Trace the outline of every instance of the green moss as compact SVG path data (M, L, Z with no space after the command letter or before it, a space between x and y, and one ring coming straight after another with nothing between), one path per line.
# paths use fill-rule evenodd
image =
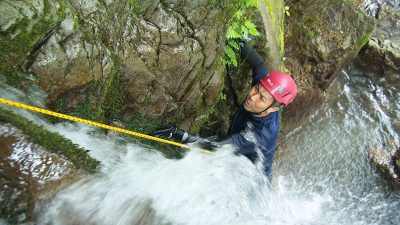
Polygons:
M85 91L80 93L80 97L78 102L73 104L73 107L67 105L72 101L71 97L77 100L74 96L59 96L59 98L49 104L49 108L50 108L54 111L85 119L89 120L93 120L98 122L102 122L96 116L95 112L95 108L93 96L97 87L97 81L92 81L84 87ZM48 120L55 122L60 122L64 121L63 119L47 116Z
M57 99L57 100L53 102L52 107L53 110L57 112L65 112L66 108L67 108L65 102L61 99Z
M367 44L372 35L373 31L368 32L370 33L365 34L360 38L358 42L357 53Z
M114 120L121 120L126 107L124 94L125 92L125 86L122 80L119 68L118 63L115 59L113 70L109 76L104 79L106 80L92 81L86 86L81 88L85 89L80 95L85 97L75 105L72 109L67 107L62 97L56 100L52 105L52 109L59 112L63 112L78 117L104 123L109 124Z
M134 15L135 14L137 15L140 14L141 9L139 3L138 4L137 0L128 0L127 2L131 9Z
M198 118L197 116L195 120L193 123L189 132L195 134L199 133L205 123L209 120L210 116L214 113L215 109L214 106L208 106L210 107L206 107L200 112Z
M51 132L45 129L41 126L39 126L30 121L25 118L15 114L9 111L0 108L0 121L11 123L32 139L33 142L40 145L46 149L53 152L63 154L67 158L79 168L82 168L90 172L95 172L100 162L92 158L88 155L88 151L84 149L73 143L69 140L57 133Z
M159 127L162 122L160 119L156 119L148 117L139 113L137 113L133 118L128 121L124 121L126 122L127 129L132 130L136 132L143 133L148 133L153 131Z
M218 9L217 13L215 16L215 21L213 21L217 24L222 24L226 25L231 24L234 18L233 17L234 13L240 10L241 6L244 2L241 0L219 0L221 1L213 0L208 0L209 4L214 8Z
M283 61L284 55L284 27L286 11L285 6L285 2L282 0L275 0L271 1L265 1L266 7L268 14L271 19L273 26L274 24L275 35L280 49L280 53L281 61ZM281 70L283 70L283 62L280 67Z
M170 121L163 121L160 119L156 119L148 117L138 113L132 119L128 121L123 121L127 129L139 133L148 134L156 130L161 128L160 125L164 125L167 126L171 124ZM153 149L157 149L159 151L165 156L169 158L181 158L186 150L184 149L167 144L154 141L135 137L129 135L125 135L128 139L131 139L142 144L149 146Z
M14 87L17 87L21 89L24 89L26 83L28 83L29 79L28 79L26 74L18 70L9 70L5 68L2 68L5 70L1 70L0 68L0 76L3 76L8 84Z
M67 107L63 99L58 99L52 103L50 107L53 111L61 113L63 113L69 114L67 113L66 113L67 109ZM49 121L54 123L63 122L64 120L60 118L51 116L46 116L46 117Z
M309 29L315 33L320 32L319 29L321 29L324 25L324 24L320 18L316 16L312 16L307 18L304 20L304 25L309 28Z
M14 86L19 87L21 79L18 75L20 71L24 71L24 62L29 59L33 49L36 49L38 44L45 40L47 36L65 16L64 7L60 7L58 15L49 15L50 11L48 1L44 1L44 14L42 15L35 21L27 17L19 18L14 25L3 31L0 37L0 74L5 75L8 83ZM23 15L22 11L20 14Z
M113 57L114 65L113 71L111 76L103 89L104 94L104 98L100 100L101 105L99 106L104 113L104 117L109 120L121 120L123 114L126 109L126 100L124 94L126 90L126 86L123 82L122 75L118 61L117 57Z
M324 27L323 22L319 18L315 16L316 17L309 17L302 20L297 23L292 23L296 25L293 29L297 36L305 36L309 41L315 38L315 36L319 35L324 31L319 30Z
M98 115L99 114L95 113L92 100L91 100L90 96L86 96L84 100L78 103L75 108L71 114L74 116L84 118L90 120L95 120L99 122L102 121Z

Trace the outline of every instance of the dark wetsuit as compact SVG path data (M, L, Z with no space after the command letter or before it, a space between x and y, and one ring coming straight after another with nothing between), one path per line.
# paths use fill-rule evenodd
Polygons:
M279 112L273 112L264 117L255 117L253 114L246 111L243 106L240 106L237 111L232 121L228 134L230 135L233 142L238 148L238 153L239 153L245 156L254 163L258 159L257 148L261 154L262 152L264 163L264 171L266 176L271 180L272 166L277 138L279 130ZM253 72L252 85L256 84L264 77L268 74L264 61L254 49L248 47L246 43L241 43L241 55L252 68Z

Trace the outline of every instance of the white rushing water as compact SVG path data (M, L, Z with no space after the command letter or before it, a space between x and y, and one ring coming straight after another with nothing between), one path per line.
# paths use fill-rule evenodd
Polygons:
M51 125L32 114L24 111L17 110L25 116L45 126L50 130L59 132L84 148L90 150L90 155L103 162L100 172L85 178L59 193L49 205L42 206L37 224L171 224L175 225L222 224L237 225L255 224L400 224L400 192L395 190L372 169L368 162L368 152L371 147L380 145L387 140L393 140L398 144L400 109L400 96L397 89L384 80L373 81L356 70L345 73L334 82L327 92L327 101L301 128L293 131L279 148L274 164L273 181L271 186L262 174L261 169L251 163L245 158L233 154L232 146L224 145L214 155L191 151L182 159L177 160L165 158L157 151L148 147L122 141L117 137L94 132L94 128L83 125L66 123ZM29 103L28 97L7 86L2 86L0 93L2 97Z
M94 224L165 224L169 222L173 224L283 224L308 224L319 221L323 211L323 206L331 201L331 197L298 190L299 186L291 190L281 182L280 186L270 190L268 183L262 173L244 157L238 157L233 154L230 146L224 146L216 153L211 155L193 151L180 160L167 159L156 152L136 145L129 144L122 148L114 146L113 141L101 136L95 137L82 135L82 130L78 127L67 132L65 128L61 129L65 135L73 140L79 140L79 145L98 153L98 159L106 162L103 171L74 185L63 193L50 205L49 209L40 222L44 224L85 224L89 221ZM113 154L107 155L112 150Z

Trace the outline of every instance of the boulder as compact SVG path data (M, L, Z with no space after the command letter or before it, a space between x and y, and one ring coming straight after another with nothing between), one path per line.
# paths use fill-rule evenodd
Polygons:
M29 70L36 75L40 86L48 95L48 103L53 102L61 95L75 88L83 86L91 82L96 81L102 78L110 76L112 65L109 52L100 45L93 45L82 40L82 33L74 33L66 37L64 36L65 30L61 29L58 34L54 34L41 48Z
M392 41L388 39L381 39L377 37L372 37L369 41L367 45L364 47L357 60L360 68L364 68L363 70L369 74L378 77L382 77L386 74L400 74L400 43Z
M285 36L286 58L286 65L290 71L295 77L301 87L318 87L322 89L326 89L337 74L347 62L356 56L363 45L366 44L376 24L375 20L360 11L350 1L314 1L302 0L294 4L290 9L291 15L287 20L287 31Z
M375 19L358 10L354 4L350 1L320 0L315 1L307 0L291 1L290 14L286 21L285 34L285 65L298 83L299 89L298 97L284 111L283 133L287 133L297 127L304 121L302 118L306 118L318 109L324 101L324 91L347 63L356 57L362 46L366 44L376 25Z
M389 1L381 4L375 15L378 20L378 25L367 45L363 48L355 62L358 67L364 72L370 76L380 78L384 77L390 80L396 81L400 72L400 31L398 28L400 25L400 7L395 7Z
M378 147L372 148L369 152L369 156L371 164L386 178L393 184L396 186L400 186L400 148L398 147L392 141L385 145Z

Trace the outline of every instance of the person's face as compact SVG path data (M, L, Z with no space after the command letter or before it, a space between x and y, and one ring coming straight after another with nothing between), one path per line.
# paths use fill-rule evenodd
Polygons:
M259 83L258 83L252 87L243 104L243 106L247 112L258 113L266 109L271 106L272 103L273 105L274 100L273 96L266 90L264 86ZM279 108L275 107L271 107L271 108L261 114L260 116L264 116L270 113L278 110Z

